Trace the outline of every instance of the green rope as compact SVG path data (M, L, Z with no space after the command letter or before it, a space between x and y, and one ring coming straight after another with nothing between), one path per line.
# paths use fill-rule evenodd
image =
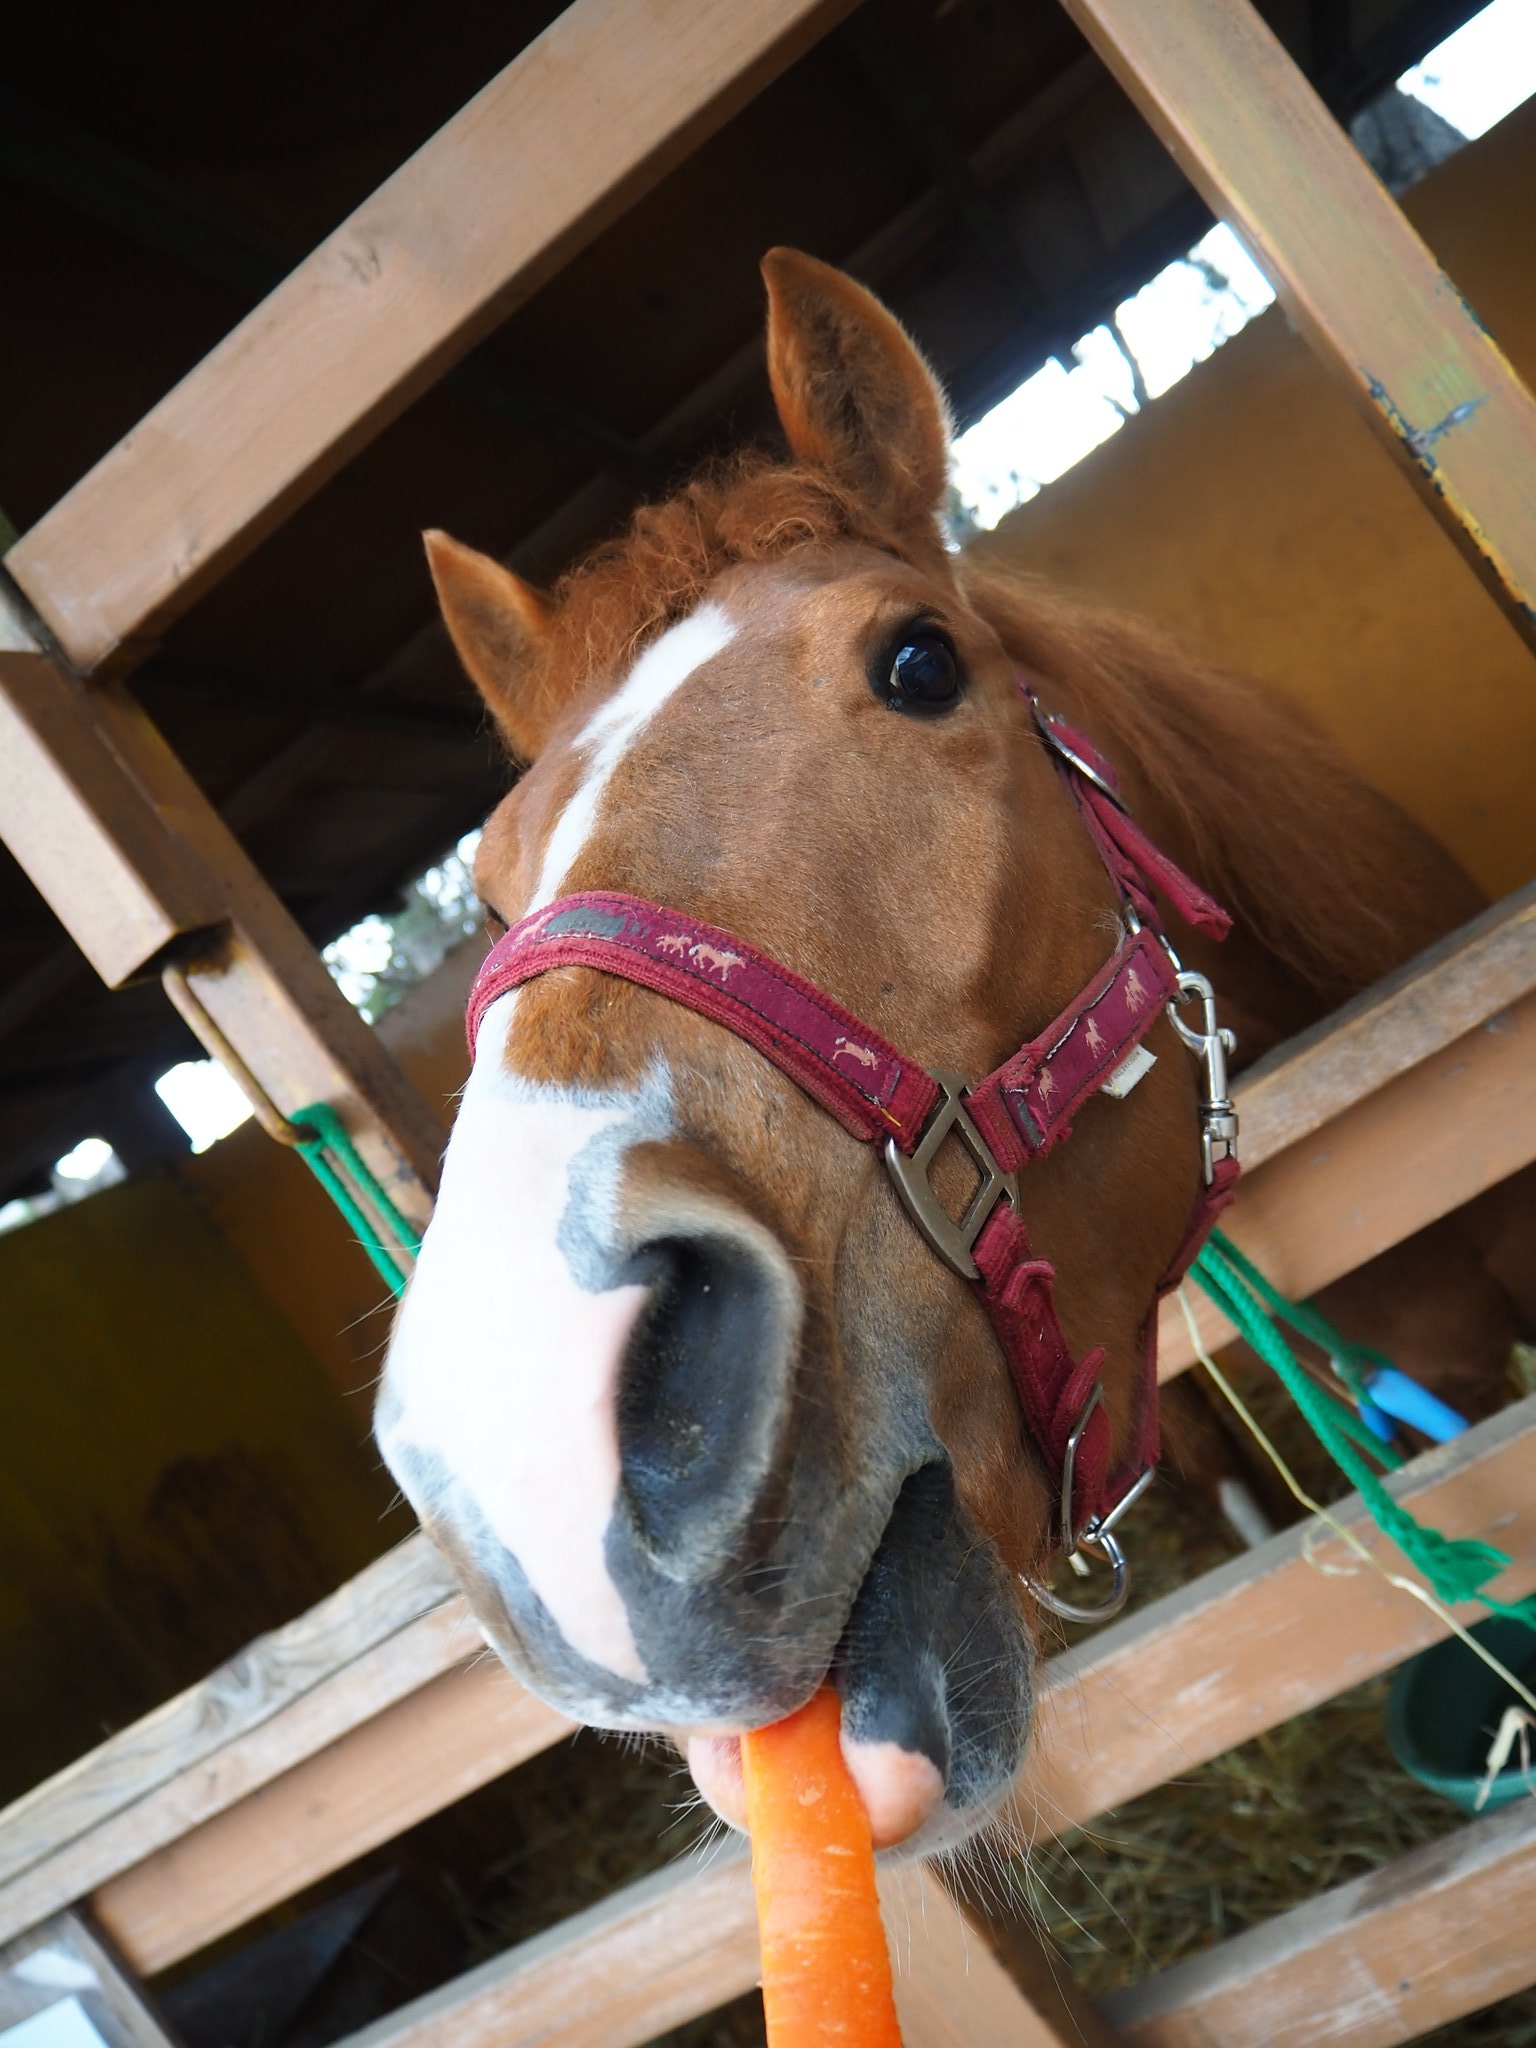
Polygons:
M1453 1539L1423 1524L1393 1498L1356 1446L1361 1439L1348 1425L1356 1420L1313 1383L1301 1366L1279 1326L1284 1322L1341 1364L1341 1378L1359 1390L1369 1363L1389 1363L1381 1354L1350 1343L1313 1307L1289 1302L1223 1232L1213 1232L1190 1274L1285 1386L1319 1441L1360 1493L1374 1519L1424 1576L1438 1598L1449 1606L1476 1599L1490 1610L1536 1629L1536 1595L1512 1604L1491 1596L1482 1589L1512 1563L1507 1554L1479 1539Z
M403 1295L410 1271L396 1255L403 1251L413 1259L419 1250L419 1237L363 1160L334 1110L328 1104L315 1103L297 1112L292 1122L314 1129L318 1136L295 1147L351 1228L376 1269L397 1298ZM393 1232L393 1242L383 1237L336 1167L337 1159Z

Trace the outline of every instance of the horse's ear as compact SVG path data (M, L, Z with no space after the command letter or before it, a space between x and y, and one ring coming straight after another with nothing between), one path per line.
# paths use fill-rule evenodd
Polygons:
M895 318L873 295L837 269L795 250L777 247L764 258L762 268L768 295L768 370L777 412L793 453L802 463L825 470L899 529L930 535L946 492L951 424L946 401L929 367Z
M503 565L436 529L423 534L429 566L445 623L461 662L517 756L527 762L536 757L554 713L539 685L539 657L550 631L550 612L544 597Z

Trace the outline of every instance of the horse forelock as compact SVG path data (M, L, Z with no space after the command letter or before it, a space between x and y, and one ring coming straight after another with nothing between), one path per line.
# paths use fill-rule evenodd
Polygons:
M941 559L944 552L936 523L931 538L898 533L884 523L866 502L822 471L781 459L758 449L708 463L668 498L640 506L623 532L595 548L564 574L551 593L550 631L542 657L558 688L579 689L584 678L621 676L650 641L701 605L722 574L736 566L777 561L796 551L821 552L847 541L863 541L891 555Z

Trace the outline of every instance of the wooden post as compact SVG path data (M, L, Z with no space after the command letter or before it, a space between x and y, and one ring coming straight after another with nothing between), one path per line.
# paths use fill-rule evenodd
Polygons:
M139 1988L79 1913L58 1914L0 1950L0 2031L11 2028L73 2004L109 2048L176 2048Z
M382 1043L340 994L311 945L140 708L118 684L83 685L43 650L18 606L0 589L0 834L93 966L110 986L119 986L179 961L195 1001L187 1015L216 1056L227 1039L281 1117L319 1099L336 1108L367 1164L412 1222L426 1223L445 1132L400 1072Z
M1414 480L1422 495L1528 640L1536 641L1536 402L1254 7L1239 0L1063 0L1066 9L1215 212L1242 236L1298 326Z

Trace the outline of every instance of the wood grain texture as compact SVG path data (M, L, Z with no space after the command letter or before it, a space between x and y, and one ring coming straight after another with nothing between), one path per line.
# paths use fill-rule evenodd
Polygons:
M1013 1800L1013 1819L1030 1840L1091 1819L1398 1664L1449 1633L1435 1611L1356 1562L1343 1542L1312 1521L1296 1526L1047 1662L1032 1750ZM1497 1584L1501 1597L1520 1597L1536 1588L1536 1401L1534 1395L1416 1460L1388 1483L1421 1519L1453 1536L1481 1536L1511 1555L1513 1567ZM1352 1496L1331 1512L1366 1541L1388 1570L1418 1585L1422 1580ZM1134 1527L1126 1536L1134 1567Z
M1498 1016L1536 988L1536 885L1535 881L1500 902L1244 1072L1236 1084L1242 1123L1242 1154L1246 1167L1256 1167L1415 1065Z
M118 684L84 687L37 646L15 606L0 596L0 835L103 980L115 986L154 970L168 946L185 955L195 992L285 1116L315 1100L328 1101L343 1118L365 1160L409 1218L425 1223L444 1142L444 1129L399 1070L382 1041L338 991L320 957L139 706Z
M485 1657L443 1673L110 1880L92 1895L92 1914L141 1974L158 1972L506 1772L571 1733L572 1723L526 1691L496 1660Z
M1536 1801L1525 1800L1251 1930L1105 2002L1106 2014L1127 2041L1153 2048L1391 2048L1536 1982Z
M479 1644L436 1553L420 1535L408 1540L295 1622L251 1644L225 1666L14 1803L0 1818L0 1927L9 1935L120 1872L465 1659Z
M704 1870L678 1864L636 1884L339 2043L338 2048L612 2048L633 2048L754 1988L759 1978L757 1931L747 1848L733 1837ZM926 1872L909 1867L883 1873L881 1887L895 1970L896 2001L906 2048L978 2048L994 2043L1026 2048L1094 2048L1114 2038L1107 2027L1084 2035L1059 2030L1022 1993L942 1886Z
M1469 1033L1436 1051L1258 1167L1242 1184L1239 1199L1222 1226L1285 1294L1300 1300L1458 1207L1536 1158L1536 994L1528 994ZM1195 1361L1192 1341L1177 1295L1163 1302L1159 1317L1159 1378L1166 1380ZM1194 1286L1187 1290L1205 1345L1218 1347L1233 1335L1232 1326ZM1310 1057L1326 1061L1321 1045Z
M372 195L8 553L5 563L79 670L127 661L436 379L854 5L842 0L578 0Z
M1536 402L1308 82L1248 0L1164 0L1154 9L1134 0L1064 0L1069 13L1215 212L1242 236L1303 334L1413 479L1424 499L1529 641L1536 638Z
M733 1838L704 1869L681 1863L629 1887L338 2043L337 2048L545 2048L633 2048L751 1989L758 1981L757 1932L746 1846Z
M895 1995L904 2048L1094 2048L1111 2048L1117 2037L1083 1994L1076 1992L1062 1959L1036 1943L1024 1987L1010 1974L966 1912L932 1873L919 1866L903 1866L882 1876L881 1890L895 1973Z

